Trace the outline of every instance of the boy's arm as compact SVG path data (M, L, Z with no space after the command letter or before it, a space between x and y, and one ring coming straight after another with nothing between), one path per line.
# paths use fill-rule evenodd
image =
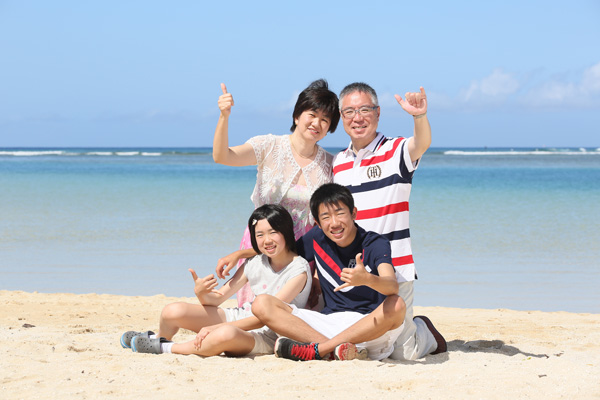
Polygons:
M251 248L249 249L244 249L235 251L232 253L219 259L218 264L215 271L217 275L221 279L225 279L225 277L229 276L229 272L235 267L240 259L248 259L258 254Z
M337 287L334 291L338 291L346 287L353 286L359 286L363 285L371 288L386 296L398 293L399 286L395 276L394 267L388 263L382 263L377 266L377 269L379 276L369 273L365 268L362 260L362 256L360 253L356 255L356 266L353 268L344 268L340 276L341 280L345 283Z

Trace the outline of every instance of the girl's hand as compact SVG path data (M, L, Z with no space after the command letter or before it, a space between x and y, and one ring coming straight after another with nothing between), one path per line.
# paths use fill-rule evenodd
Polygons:
M229 117L231 111L231 107L234 105L234 101L232 96L231 94L227 92L227 89L224 83L221 83L221 87L223 94L219 97L218 104L220 110L222 115L225 117Z
M208 293L214 293L220 295L222 294L214 289L218 284L217 279L211 274L203 278L198 278L197 274L193 269L189 269L190 273L191 273L195 283L194 289L194 293L195 293L197 297L204 295Z
M216 329L221 325L219 324L220 325L215 325L204 327L199 331L194 340L194 344L195 348L199 351L201 347L203 341L208 335L210 333Z

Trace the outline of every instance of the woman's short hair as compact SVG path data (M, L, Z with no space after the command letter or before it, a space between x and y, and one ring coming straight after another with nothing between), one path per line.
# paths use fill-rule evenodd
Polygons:
M266 219L272 228L276 231L281 233L284 238L286 244L286 248L290 251L296 253L296 242L294 232L293 220L290 214L283 206L275 204L266 204L254 210L248 221L248 225L252 247L259 255L261 253L258 247L255 235L256 227L256 223L261 220Z
M304 111L310 110L321 111L330 119L330 124L328 132L335 132L340 118L339 107L339 101L337 95L329 89L327 81L322 78L313 82L299 94L293 113L293 123L289 131L293 132L296 128L296 121Z

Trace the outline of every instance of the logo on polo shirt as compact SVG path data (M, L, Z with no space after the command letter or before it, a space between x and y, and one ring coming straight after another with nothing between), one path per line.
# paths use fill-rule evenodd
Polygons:
M367 176L370 180L377 179L381 177L381 170L380 166L376 165L374 166L372 166L367 169Z

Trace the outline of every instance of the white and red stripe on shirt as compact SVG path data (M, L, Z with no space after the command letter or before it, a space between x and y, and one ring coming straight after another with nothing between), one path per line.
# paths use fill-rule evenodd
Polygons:
M419 162L413 163L407 149L407 138L386 138L379 132L377 136L366 148L360 150L355 156L351 146L337 154L333 164L334 182L345 186L352 192L358 212L356 222L366 230L378 233L390 240L393 262L399 282L416 280L416 269L413 261L409 226L409 200L413 174Z

